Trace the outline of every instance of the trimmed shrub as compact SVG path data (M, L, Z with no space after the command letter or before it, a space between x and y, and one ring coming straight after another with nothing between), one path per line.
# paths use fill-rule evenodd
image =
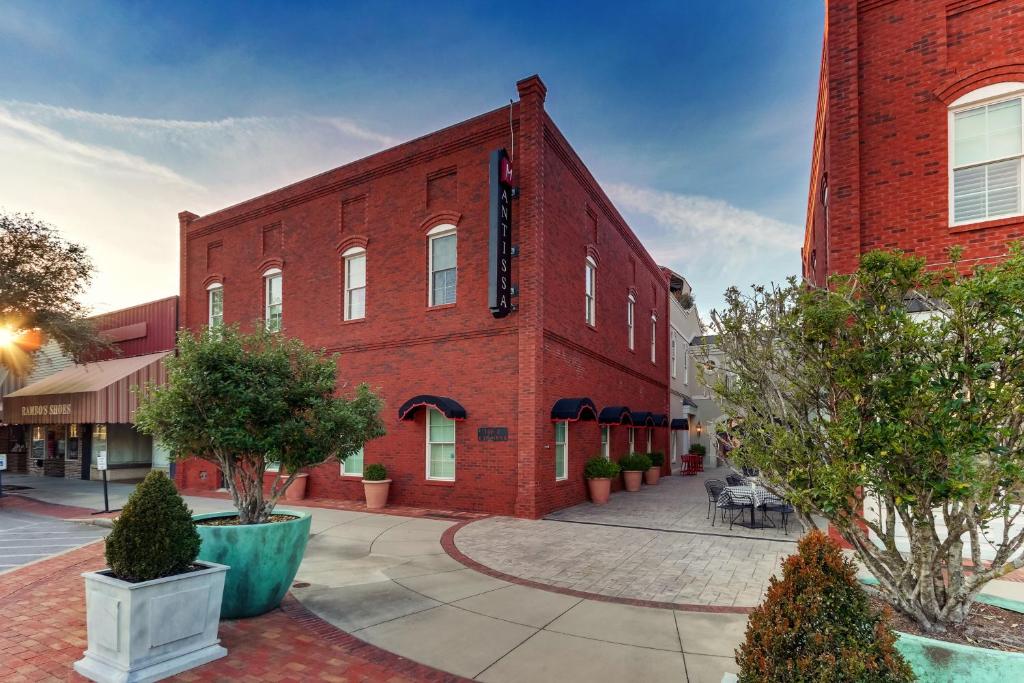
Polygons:
M664 454L660 452L651 452L648 456L651 462L653 467L661 467L664 462Z
M364 480L369 481L382 481L387 479L387 472L384 465L378 463L374 463L366 466L364 470Z
M187 572L198 556L201 540L189 509L171 481L163 471L155 470L150 472L129 498L105 542L106 560L114 576L125 581L140 582Z
M901 683L915 680L912 670L894 646L896 636L886 624L886 615L873 611L865 593L858 583L854 563L843 556L837 544L820 531L814 530L799 542L797 553L788 557L784 563L782 580L772 577L765 600L751 612L744 641L736 653L741 683L779 683L813 681L855 681L869 683Z
M695 443L690 446L690 452L691 454L703 456L706 455L706 447L699 443Z
M651 460L646 453L631 453L622 457L618 463L621 469L625 471L645 471L652 466Z
M614 478L620 473L620 464L600 456L596 456L586 461L584 469L584 477L588 479L607 478Z

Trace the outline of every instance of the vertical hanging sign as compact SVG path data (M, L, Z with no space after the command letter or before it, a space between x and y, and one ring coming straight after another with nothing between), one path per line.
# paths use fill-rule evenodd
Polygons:
M493 316L499 318L507 316L511 311L511 262L512 252L511 229L511 203L514 185L512 165L505 150L501 149L492 152L490 159L490 186L489 249L488 306Z

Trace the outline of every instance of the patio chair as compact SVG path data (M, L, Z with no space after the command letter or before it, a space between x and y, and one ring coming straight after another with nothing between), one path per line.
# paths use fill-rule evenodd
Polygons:
M746 511L752 507L753 503L752 499L742 495L738 495L727 487L723 491L718 500L716 505L719 510L722 510L723 519L727 510L736 511L735 515L729 518L730 526L728 527L732 530L733 523L741 517L745 515Z
M712 526L714 526L714 520L711 513L715 506L722 491L726 487L726 483L719 479L710 479L703 482L708 495L708 511L707 518L712 520ZM717 517L717 510L715 514Z
M747 485L747 481L741 476L737 474L731 474L726 477L726 480L729 486L742 486Z
M773 493L766 493L764 497L764 501L760 507L762 513L763 519L767 519L768 512L777 512L781 514L781 519L785 534L788 535L788 515L792 514L795 510L793 506L784 499Z
M759 477L759 471L757 468L749 467L742 467L741 469L743 477Z

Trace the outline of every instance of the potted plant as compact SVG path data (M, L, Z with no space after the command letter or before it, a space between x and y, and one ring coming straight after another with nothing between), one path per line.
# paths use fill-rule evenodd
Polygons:
M644 472L644 479L646 484L651 485L655 485L659 482L662 466L664 462L664 455L660 452L650 452L648 456L652 466Z
M641 453L630 453L620 459L619 464L622 471L626 491L633 492L639 491L643 477L643 473L650 469L651 465L651 461L647 454Z
M596 505L602 505L607 503L610 494L611 480L619 474L620 468L618 463L599 455L592 458L585 463L584 472L591 500Z
M172 461L195 456L217 464L237 510L195 516L202 541L199 558L229 565L221 613L226 618L256 616L277 607L294 579L308 539L311 519L308 512L274 509L301 471L334 460L343 460L384 432L379 416L382 401L362 384L350 399L337 396L337 358L306 348L301 341L260 329L245 334L233 325L194 334L186 330L179 334L177 356L167 358L167 383L161 386L147 385L135 417L139 430L152 435L171 453ZM263 479L271 463L279 464L265 495Z
M94 681L159 680L227 655L218 638L219 618L227 566L196 560L201 544L192 515L169 478L160 470L151 471L130 497L104 543L108 569L84 573L87 620L87 648L82 659L74 663L75 671Z
M367 509L380 509L386 506L388 497L391 480L387 478L387 473L384 465L377 463L366 465L364 472L363 483Z

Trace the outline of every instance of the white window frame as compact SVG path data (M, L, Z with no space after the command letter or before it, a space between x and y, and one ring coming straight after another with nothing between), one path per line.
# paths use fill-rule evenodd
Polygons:
M458 299L458 236L456 226L449 224L441 224L431 229L428 233L428 305L431 307L445 305L454 305ZM441 303L435 303L434 298L434 289L433 242L438 239L450 236L454 234L456 247L455 252L455 264L454 268L456 281L455 288L455 295L453 301Z
M269 331L276 332L280 332L283 327L283 274L280 268L270 268L263 273L264 295L264 320L265 328ZM281 301L276 304L272 304L270 300L271 292L271 281L276 278L280 281ZM279 319L277 329L272 329L271 324L271 307L275 305L279 307L278 313Z
M556 481L565 481L568 477L568 469L569 459L568 455L569 443L569 421L557 421L554 423L555 461L555 468L554 469ZM558 425L562 425L564 429L563 435L564 441L558 441ZM563 461L563 475L558 477L558 463L560 457Z
M630 351L635 350L635 310L636 298L631 292L627 299L627 316L628 338L628 347Z
M361 447L358 452L351 455L342 462L340 466L340 475L343 477L354 477L362 479L364 475L365 461L365 452L364 447ZM358 454L360 466L358 472L348 472L349 463L355 460Z
M353 247L343 252L342 257L344 260L344 288L343 317L344 321L365 319L366 315L366 294L367 288L366 284L367 276L366 265L367 267L366 253L366 249L361 247ZM359 287L352 287L350 280L350 265L356 258L362 258L363 262L363 284ZM351 310L351 293L361 289L363 292L363 314L357 317L353 316Z
M455 481L456 476L448 477L431 476L430 466L431 448L431 444L451 444L455 458L455 471L457 472L457 464L458 460L457 449L457 421L450 418L444 418L452 421L452 442L444 441L432 442L430 438L430 415L432 411L442 415L444 414L432 407L427 407L425 417L426 463L426 479L434 481Z
M592 257L587 256L585 263L585 322L589 325L596 327L596 283L597 263Z
M677 377L677 334L674 329L670 329L670 356L671 376L673 379Z
M610 426L605 425L601 427L602 451L602 455L606 460L610 460L610 444L611 440L610 433Z
M653 428L647 428L646 432L646 453L651 454L653 449Z
M208 297L208 328L219 327L223 325L224 309L223 311L224 299L224 289L222 283L216 282L211 284L207 287ZM220 303L221 311L219 316L219 320L215 321L215 317L213 311L213 298L218 292L220 296Z
M651 319L651 363L656 363L656 352L657 344L656 346L657 326L657 318L656 314L652 314Z
M1021 165L1018 171L1018 212L957 222L955 218L954 178L956 170L990 164L1015 158L1014 156L992 159L956 167L954 162L955 156L955 116L962 112L981 107L1017 99L1021 100L1022 119L1024 119L1024 82L1005 82L982 87L964 95L953 102L948 109L947 139L948 177L948 220L950 228L1016 217L1024 215L1024 120L1022 120L1022 151L1016 157Z
M683 337L682 339L683 343L683 367L682 371L684 383L685 385L689 385L689 361L690 353L689 355L690 342Z
M635 433L636 429L631 426L628 430L629 434L628 435L629 444L628 442L628 453L635 453Z

